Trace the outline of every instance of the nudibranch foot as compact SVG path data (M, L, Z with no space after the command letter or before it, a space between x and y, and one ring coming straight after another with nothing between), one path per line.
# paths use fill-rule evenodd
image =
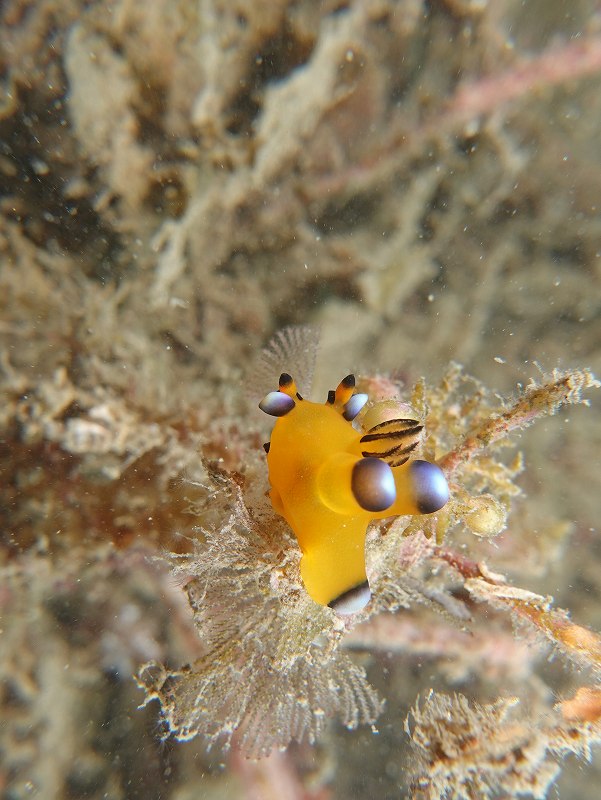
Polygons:
M346 591L327 605L341 615L350 615L358 612L364 609L371 599L371 591L368 582L365 582Z

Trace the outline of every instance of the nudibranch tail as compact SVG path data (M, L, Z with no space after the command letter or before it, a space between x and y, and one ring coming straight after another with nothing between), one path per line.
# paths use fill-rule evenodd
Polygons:
M302 550L301 575L308 593L318 603L329 606L341 614L355 613L365 607L371 596L366 574L364 548L367 526L373 520L397 515L433 513L443 507L449 497L448 484L437 464L411 458L421 439L423 426L418 420L394 416L392 405L381 412L374 405L363 418L373 423L367 432L357 431L351 423L367 403L367 395L355 393L355 377L348 374L328 396L325 405L303 400L290 374L281 373L278 391L269 393L260 403L260 409L277 418L270 442L265 444L271 488L270 496L274 510L285 518L293 530Z
M368 604L371 599L371 592L367 579L366 581L346 591L335 599L328 603L328 606L341 615L350 615L359 612Z
M300 565L301 577L309 595L319 604L329 606L338 610L339 601L358 587L366 587L361 592L361 596L367 604L371 595L366 573L363 535L365 524L361 518L355 518L347 528L330 529L333 535L323 537L304 550Z

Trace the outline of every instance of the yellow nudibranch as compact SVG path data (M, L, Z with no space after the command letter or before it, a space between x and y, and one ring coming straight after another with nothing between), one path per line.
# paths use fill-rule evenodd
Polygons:
M398 515L434 513L445 505L449 497L447 481L437 464L410 458L419 441L422 425L414 419L383 419L362 434L351 424L368 400L367 395L355 393L355 379L352 374L343 379L335 391L330 391L325 405L304 400L290 375L283 373L279 381L279 390L268 394L259 405L262 411L278 418L266 446L271 500L274 510L284 517L294 532L302 552L301 575L308 594L319 604L328 605L340 614L351 614L362 609L372 597L366 574L364 547L367 527L372 520Z

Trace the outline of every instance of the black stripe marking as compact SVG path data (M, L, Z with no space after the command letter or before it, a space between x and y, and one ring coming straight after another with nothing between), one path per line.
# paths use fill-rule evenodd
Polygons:
M386 451L378 452L362 451L362 455L365 457L374 457L384 459L394 455L404 455L409 453L417 447L418 442L414 442L409 445L402 443Z
M419 420L402 418L396 418L394 419L386 420L372 427L370 431L374 432L391 425L398 425L406 427L414 427L420 425Z
M400 430L394 430L378 433L368 433L361 437L360 442L366 442L375 441L388 438L405 438L417 434L423 430L423 425L418 424L413 427Z
M391 468L395 468L403 465L409 461L409 456L407 456L407 457L393 461L389 461L387 462Z

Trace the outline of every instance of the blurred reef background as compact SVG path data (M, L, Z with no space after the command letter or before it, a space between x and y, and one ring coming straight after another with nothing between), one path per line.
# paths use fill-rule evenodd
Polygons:
M190 553L197 526L219 527L229 506L211 482L207 463L253 480L258 495L268 488L261 456L269 426L255 406L263 390L253 365L269 338L283 326L311 324L321 331L314 399L351 371L371 379L390 374L410 389L421 376L436 386L454 361L494 392L509 396L545 370L587 367L601 374L601 7L592 0L324 0L3 1L0 10L0 793L9 800L75 798L122 800L400 798L412 796L405 772L410 753L403 723L418 694L459 691L481 704L516 694L528 675L530 707L570 695L570 666L513 634L511 621L490 617L497 636L476 653L453 623L422 610L408 613L393 648L368 637L348 646L387 702L376 734L367 726L350 733L335 722L315 747L302 743L257 762L207 749L202 740L160 742L157 703L138 709L144 698L132 676L152 659L174 668L197 657L201 646L184 593L160 553ZM601 630L601 405L594 394L591 408L574 407L525 431L519 440L525 466L507 533L468 552L530 591L550 595L584 627ZM599 758L588 765L569 759L557 784L561 800L588 800L601 779Z

